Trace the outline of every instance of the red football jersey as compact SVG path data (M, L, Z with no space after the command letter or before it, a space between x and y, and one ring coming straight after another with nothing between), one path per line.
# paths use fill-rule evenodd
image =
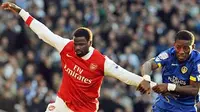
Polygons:
M98 108L99 105L98 98L100 95L100 89L104 75L104 66L105 58L100 52L95 49L93 53L89 59L85 60L75 55L73 40L64 47L64 49L60 52L62 64L63 76L62 82L60 88L58 92L58 96L64 100L69 108L74 111L77 112L96 112Z

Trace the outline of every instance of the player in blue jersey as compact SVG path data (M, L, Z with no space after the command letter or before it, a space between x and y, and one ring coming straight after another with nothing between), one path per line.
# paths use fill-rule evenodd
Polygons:
M153 106L153 112L197 112L196 105L198 101L199 82L200 80L200 54L198 51L194 50L195 46L196 45L194 43L195 39L194 35L190 32L186 30L181 30L176 34L175 38L175 42L173 47L168 49L160 54L154 58L147 61L143 64L141 72L143 76L143 77L150 78L149 73L151 73L153 69L154 70L160 67L162 67L162 77L163 83L156 86L152 88L155 92L159 94L154 105ZM138 89L140 91L140 87L144 87L149 88L149 82L147 81L142 83L141 83Z

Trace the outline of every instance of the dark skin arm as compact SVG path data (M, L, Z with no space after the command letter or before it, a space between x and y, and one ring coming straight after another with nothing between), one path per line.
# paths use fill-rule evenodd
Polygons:
M143 75L148 74L152 72L152 70L154 70L158 68L158 65L153 63L154 61L153 62L154 59L153 58L149 60L142 65L141 72L142 76L145 76ZM143 93L148 93L149 94L151 89L150 86L150 82L145 80L143 80L140 84L137 89L138 90L142 93L145 94Z
M191 95L196 96L197 95L199 91L200 83L196 82L190 80L190 85L184 86L176 86L175 92L181 94L187 95Z
M164 95L169 94L169 93L176 94L189 95L196 96L198 93L200 85L198 82L190 81L190 85L185 86L181 86L177 85L175 91L172 92L172 91L169 92L167 88L168 87L167 83L158 84L152 88L155 92L160 93ZM143 75L151 73L152 71L157 69L158 68L160 67L154 62L154 59L151 59L149 60L143 64L141 72L142 74ZM138 91L139 89L142 93L143 92L145 91L140 88L150 88L150 86L149 82L144 80L144 82L143 80L139 86L138 87Z
M191 95L196 96L198 93L200 85L198 82L190 81L190 85L184 86L182 86L176 85L176 87L175 91L169 93L173 93L185 95ZM152 88L155 92L163 94L167 94L165 93L169 92L167 88L168 84L167 86L167 83L161 83L163 84L158 84ZM158 65L152 60L154 59L152 59L147 62L151 63L151 70L154 70L158 68ZM146 69L145 68L145 64L142 66L144 66L142 72L144 73L142 74L146 74L150 73L150 70Z
M196 96L198 93L200 85L199 83L192 81L190 81L190 85L184 86L178 86L177 84L175 91L171 91L170 93L174 94L189 95ZM167 84L165 83L161 83L163 84L158 84L158 85L152 88L155 92L159 93L164 94L170 91L167 90Z

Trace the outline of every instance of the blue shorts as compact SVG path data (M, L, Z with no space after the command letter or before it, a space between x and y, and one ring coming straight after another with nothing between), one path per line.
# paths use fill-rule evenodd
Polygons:
M197 112L197 108L195 106L191 106L177 105L170 103L162 99L158 98L157 99L155 103L152 108L152 112Z

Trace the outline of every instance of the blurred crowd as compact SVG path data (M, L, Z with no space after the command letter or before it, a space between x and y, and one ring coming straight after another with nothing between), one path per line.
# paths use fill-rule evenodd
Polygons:
M15 3L30 13L34 17L47 26L50 30L64 38L72 39L71 33L78 27L83 26L90 28L94 35L94 42L93 46L113 60L129 71L136 73L140 76L140 67L145 61L155 56L162 51L172 46L174 41L174 36L178 30L186 29L193 32L196 37L196 49L200 51L200 0L0 0L0 3L10 1ZM62 74L59 53L52 47L40 40L35 33L29 29L22 19L18 15L1 9L0 12L0 112L44 112L49 102L54 102L58 88L62 78ZM101 90L100 105L99 112L150 112L151 106L154 101L156 94L148 95L142 95L137 91L135 87L129 86L113 78L105 77ZM159 70L151 74L152 79L158 83L162 81L160 72Z

